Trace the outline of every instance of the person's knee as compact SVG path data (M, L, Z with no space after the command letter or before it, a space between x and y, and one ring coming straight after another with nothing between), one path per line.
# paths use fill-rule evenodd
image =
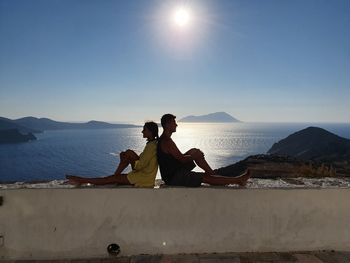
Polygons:
M125 159L126 155L126 153L124 152L122 152L119 154L120 158L121 159Z
M194 160L204 159L204 155L202 151L198 149L193 149L192 154L191 152L191 156L195 159Z
M127 150L125 151L120 153L120 160L125 161L129 161L131 158L131 150Z
M125 151L125 155L129 158L133 155L133 151L129 149Z
M187 154L191 155L195 155L197 153L199 152L197 151L201 151L200 150L196 148L194 148L190 149L188 152L187 150Z
M137 158L135 157L137 157L136 153L132 150L128 149L130 150L126 150L125 154L126 158L129 162L132 162L136 160Z

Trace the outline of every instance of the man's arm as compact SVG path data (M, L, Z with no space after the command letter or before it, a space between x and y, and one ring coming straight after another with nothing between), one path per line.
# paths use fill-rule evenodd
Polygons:
M176 145L172 140L168 140L162 143L165 143L162 145L163 150L169 154L171 154L173 157L181 162L185 163L193 161L193 159L191 155L182 154Z

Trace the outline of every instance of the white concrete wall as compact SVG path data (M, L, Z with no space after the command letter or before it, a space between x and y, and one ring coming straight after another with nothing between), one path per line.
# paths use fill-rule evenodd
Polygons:
M118 243L121 247L121 255L153 254L196 253L261 251L297 251L327 249L342 250L350 250L350 189L256 189L202 188L193 189L177 188L146 189L120 188L94 189L36 189L0 190L0 195L4 197L4 202L0 209L0 235L4 238L0 245L0 259L52 259L102 257L107 256L106 246L111 243Z

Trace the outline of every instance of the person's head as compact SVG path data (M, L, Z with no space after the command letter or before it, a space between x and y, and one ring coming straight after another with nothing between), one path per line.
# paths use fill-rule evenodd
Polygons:
M158 135L158 126L155 122L151 121L150 122L146 122L143 127L142 133L144 138L147 138L147 141L157 140L159 136Z
M167 130L171 132L175 132L176 130L177 125L175 120L176 118L177 117L172 114L166 114L162 116L161 120L161 124L164 130Z

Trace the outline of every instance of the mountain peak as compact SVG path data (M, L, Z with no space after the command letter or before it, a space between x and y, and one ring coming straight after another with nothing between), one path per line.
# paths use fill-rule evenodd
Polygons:
M214 112L216 113L212 113L205 115L195 116L193 115L187 116L179 120L179 122L200 122L215 123L219 123L236 122L240 122L240 121L225 112Z

